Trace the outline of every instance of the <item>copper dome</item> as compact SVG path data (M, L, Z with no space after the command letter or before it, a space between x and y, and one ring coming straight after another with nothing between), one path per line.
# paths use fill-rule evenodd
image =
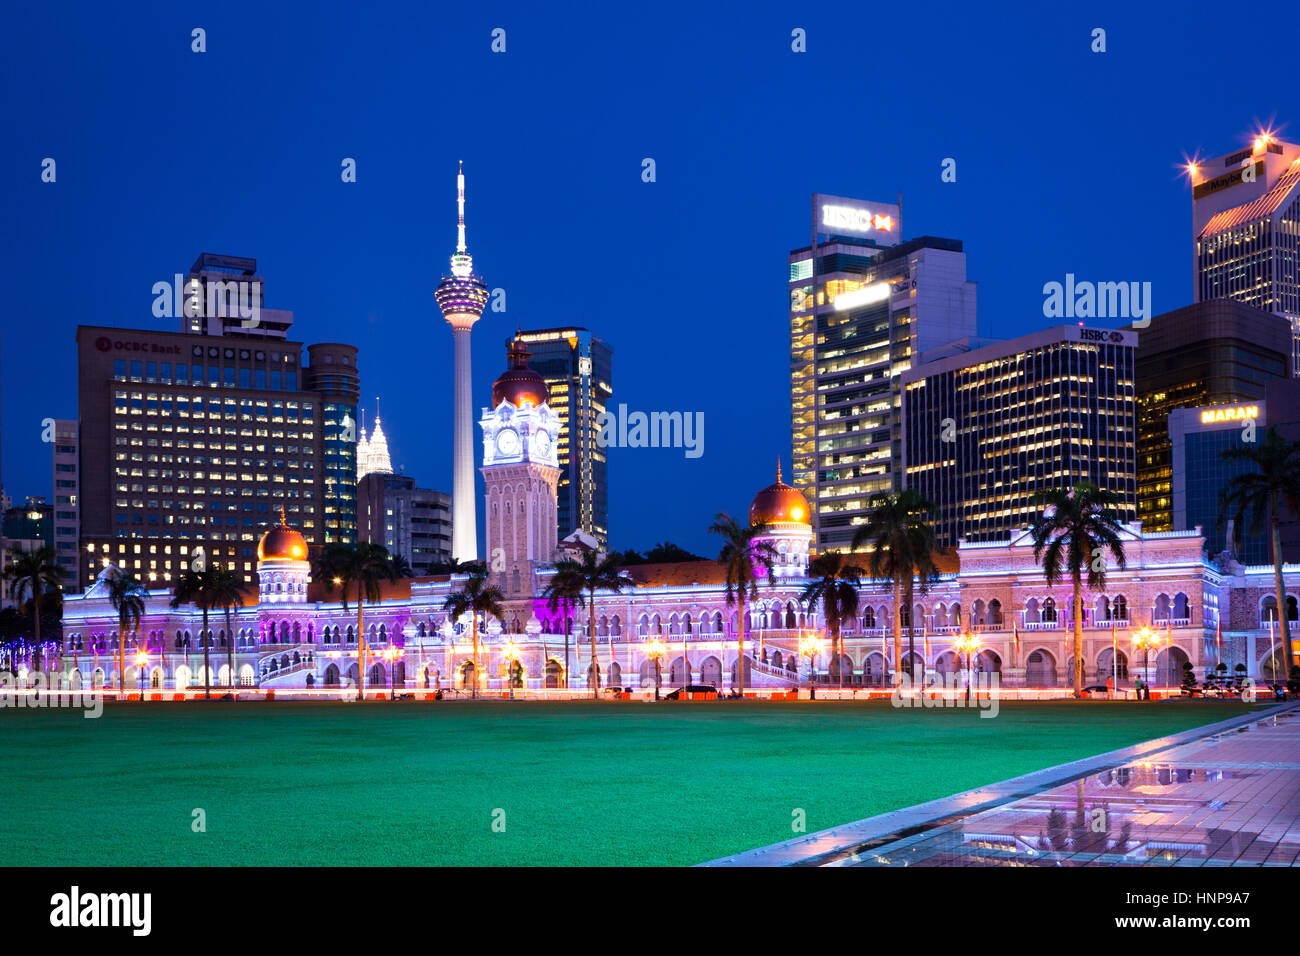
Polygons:
M751 504L749 515L750 523L798 523L810 525L810 509L802 493L782 481L779 461L776 482L758 492Z
M540 405L549 400L549 388L541 375L527 366L527 360L531 356L522 342L514 341L507 348L507 355L511 366L494 382L492 404L495 408L503 399L518 408L525 404Z
M258 547L258 560L289 560L306 561L308 557L307 543L301 534L287 525L283 508L282 506L280 525L269 530L262 538Z

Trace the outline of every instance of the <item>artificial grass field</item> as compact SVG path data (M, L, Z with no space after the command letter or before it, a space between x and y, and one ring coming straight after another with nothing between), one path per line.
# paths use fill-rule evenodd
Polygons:
M792 837L792 810L803 808L811 832L1243 713L1251 708L1225 702L1002 702L999 717L981 719L975 709L894 709L887 701L759 703L517 702L280 702L108 703L101 719L84 719L80 710L0 709L1 797L0 864L73 866L202 865L687 865ZM192 811L206 812L206 833L191 832ZM497 809L505 811L505 832L492 829Z

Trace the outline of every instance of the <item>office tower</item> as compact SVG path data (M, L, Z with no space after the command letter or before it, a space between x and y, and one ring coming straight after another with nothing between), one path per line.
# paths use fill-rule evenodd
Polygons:
M460 561L477 560L477 544L472 407L471 329L480 317L488 297L487 286L473 271L472 259L467 250L465 235L465 180L462 167L458 172L458 239L456 252L451 258L451 277L443 277L435 293L440 310L453 331L454 350L453 355L453 556Z
M285 340L293 320L293 312L264 308L265 282L258 272L256 259L203 253L196 260L183 280L180 274L174 276L173 287L180 290L172 310L180 321L180 331L192 334Z
M393 472L386 436L383 431L380 418L376 414L374 430L368 439L363 420L356 453L358 470L357 477L358 482L371 473L389 474Z
M561 474L558 487L558 532L561 539L580 528L588 533L605 549L608 542L607 452L598 442L599 431L598 418L605 411L612 394L612 349L605 341L579 326L519 331L513 341L524 343L531 353L530 367L544 378L549 388L548 403L562 423L557 454Z
M1118 516L1127 522L1136 518L1136 413L1134 375L1135 332L1066 325L962 352L958 343L921 357L921 364L902 373L904 446L906 485L937 505L936 530L940 543L951 547L959 541L982 542L1007 538L1012 531L1028 526L1042 511L1035 498L1040 491L1065 489L1086 478L1119 496Z
M817 194L812 197L812 233L809 245L792 251L789 257L793 463L792 483L812 505L816 549L847 548L856 526L864 520L871 494L900 488L899 378L919 353L976 333L976 284L967 280L961 241L924 236L901 243L900 206Z
M1168 416L1168 436L1171 452L1170 498L1173 527L1178 530L1190 530L1199 526L1204 537L1207 555L1213 557L1228 548L1228 528L1219 528L1219 493L1232 478L1256 470L1250 461L1224 459L1221 454L1228 449L1241 447L1244 441L1262 441L1267 423L1267 404L1262 401L1246 404L1175 409ZM1272 561L1267 531L1245 527L1233 529L1242 544L1231 549L1243 564L1258 565Z
M81 561L79 557L79 509L80 495L78 423L74 420L54 420L53 451L53 542L57 563L64 573L63 585L65 593L78 593L81 589Z
M277 520L281 505L311 546L356 539L356 413L359 391L356 347L331 343L308 346L309 364L302 366L302 343L249 334L235 322L201 334L85 326L78 327L81 582L89 586L104 565L114 563L153 587L167 587L182 569L220 561L253 582L258 538Z
M1300 145L1283 142L1263 131L1246 147L1208 161L1188 164L1193 189L1194 303L1226 298L1284 317L1291 326L1291 375L1300 375Z
M53 545L53 510L43 496L27 496L23 504L6 507L0 522L0 534L5 546L5 552L0 562L0 570L7 566L10 552L30 552ZM14 583L0 576L0 605L12 606L16 605Z
M416 576L434 574L434 566L448 563L451 559L451 496L443 492L416 487L415 479L406 475L372 472L358 482L358 540L383 545L392 554L399 554L409 562Z
M1148 327L1136 329L1138 340L1135 368L1138 409L1137 465L1138 469L1138 515L1147 531L1188 530L1174 525L1171 495L1171 449L1168 428L1169 414L1177 409L1259 402L1269 380L1287 377L1292 334L1286 319L1234 301L1216 299L1153 316Z

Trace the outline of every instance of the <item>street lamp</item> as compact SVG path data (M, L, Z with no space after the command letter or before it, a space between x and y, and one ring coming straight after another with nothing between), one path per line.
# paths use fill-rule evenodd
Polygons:
M139 677L139 683L141 702L144 702L144 669L147 664L148 657L147 653L144 649L140 649L137 654L135 660L138 669Z
M503 649L503 653L509 662L507 669L507 680L509 691L509 698L514 700L515 673L515 669L520 659L521 654L520 650L512 639L508 639Z
M967 660L966 701L969 703L972 678L972 654L979 650L981 642L978 635L969 631L964 631L955 637L954 646L959 655L965 652Z
M1158 632L1154 631L1147 626L1143 626L1140 630L1134 633L1133 642L1135 648L1142 648L1144 655L1144 665L1143 669L1147 695L1149 700L1150 675L1149 670L1149 649L1153 646L1159 647L1160 637Z
M383 655L389 663L390 689L390 700L395 700L395 664L401 655L401 650L390 643L383 653Z
M799 655L809 657L809 676L810 698L815 700L814 669L815 658L821 650L821 642L813 633L799 637Z
M647 644L645 655L654 661L655 669L655 701L660 700L660 663L666 652L665 644L656 636Z

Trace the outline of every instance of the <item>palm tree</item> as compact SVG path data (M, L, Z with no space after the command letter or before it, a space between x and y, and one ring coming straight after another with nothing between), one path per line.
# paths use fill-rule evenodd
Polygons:
M565 688L569 686L570 655L569 648L569 610L582 602L583 593L575 576L571 575L560 576L556 575L551 578L542 594L547 600L547 606L552 611L562 608L565 645L565 655L564 670Z
M579 604L585 593L588 599L588 626L591 649L592 698L599 697L599 678L597 660L595 605L595 593L600 590L618 594L631 584L621 573L622 560L620 555L614 554L606 555L593 551L585 551L579 561L568 557L556 563L556 570L548 589L553 585L558 593Z
M856 530L851 541L851 549L869 548L868 570L872 580L890 581L893 589L893 627L895 658L895 680L902 681L902 609L904 605L909 609L908 654L915 670L913 599L917 586L924 593L939 576L935 557L946 552L938 543L930 521L935 509L934 504L912 489L899 492L882 492L871 496L867 521Z
M3 572L5 580L11 582L13 599L20 606L24 604L29 593L33 604L33 630L35 670L39 675L42 668L42 652L40 632L41 614L44 595L47 591L60 589L64 571L58 567L54 550L46 545L31 551L23 551L16 548L11 549Z
M231 624L231 610L242 606L247 588L241 576L231 568L214 563L211 578L211 606L223 609L224 616L228 664L228 688L233 690L235 677L233 648L235 639Z
M386 579L392 582L397 580L397 570L385 547L365 542L352 544L337 543L328 545L317 555L313 572L323 583L326 595L332 594L334 587L339 586L343 609L348 611L348 592L354 585L357 600L358 664L358 685L357 700L364 700L366 640L364 631L363 606L366 599L375 604L381 597L381 581Z
M725 512L718 512L708 531L722 537L724 543L717 560L725 569L726 604L738 606L738 622L737 691L743 698L745 681L744 643L746 607L747 602L758 597L759 568L763 570L769 586L773 585L776 550L770 540L762 539L769 527L766 522L752 522L743 526Z
M472 663L474 682L472 693L476 698L479 681L480 670L478 664L478 618L480 614L500 619L504 617L503 603L505 596L501 589L488 583L488 573L486 567L480 563L471 565L468 577L460 591L453 592L445 599L443 608L454 620L467 613L471 614L472 638Z
M1093 482L1084 480L1067 491L1057 490L1040 493L1036 500L1045 507L1042 515L1030 529L1036 561L1042 564L1048 584L1054 584L1067 574L1073 585L1073 643L1072 664L1074 697L1081 698L1083 682L1082 629L1083 617L1082 596L1085 568L1089 588L1097 591L1104 587L1107 549L1120 569L1126 567L1126 558L1120 534L1121 522L1113 507L1122 500L1115 493L1098 488Z
M202 625L200 637L204 655L205 699L211 699L210 638L208 626L209 610L216 605L213 599L213 588L215 572L212 567L205 566L202 570L197 570L192 567L183 571L177 579L170 605L174 609L186 604L192 604L200 610L202 615Z
M799 598L812 611L820 601L831 639L833 659L839 672L840 686L843 686L842 663L840 659L840 635L842 620L856 617L859 605L858 587L865 572L863 568L847 563L845 556L839 550L831 550L814 558L809 565L809 581Z
M108 580L109 600L112 607L117 611L119 619L118 643L119 647L119 691L125 694L125 647L128 630L135 635L137 645L140 620L145 610L145 601L149 595L146 588L138 579L116 568L116 573Z
M1270 533L1275 576L1275 592L1282 643L1288 664L1280 678L1285 680L1295 659L1286 601L1280 533L1280 513L1284 504L1294 512L1300 511L1300 443L1286 441L1273 426L1266 431L1263 442L1246 443L1224 451L1221 457L1226 461L1243 461L1252 463L1256 470L1233 477L1220 492L1220 528L1224 525L1230 512L1233 518L1235 543L1240 545L1242 527L1249 521L1251 533L1259 533L1267 520Z

